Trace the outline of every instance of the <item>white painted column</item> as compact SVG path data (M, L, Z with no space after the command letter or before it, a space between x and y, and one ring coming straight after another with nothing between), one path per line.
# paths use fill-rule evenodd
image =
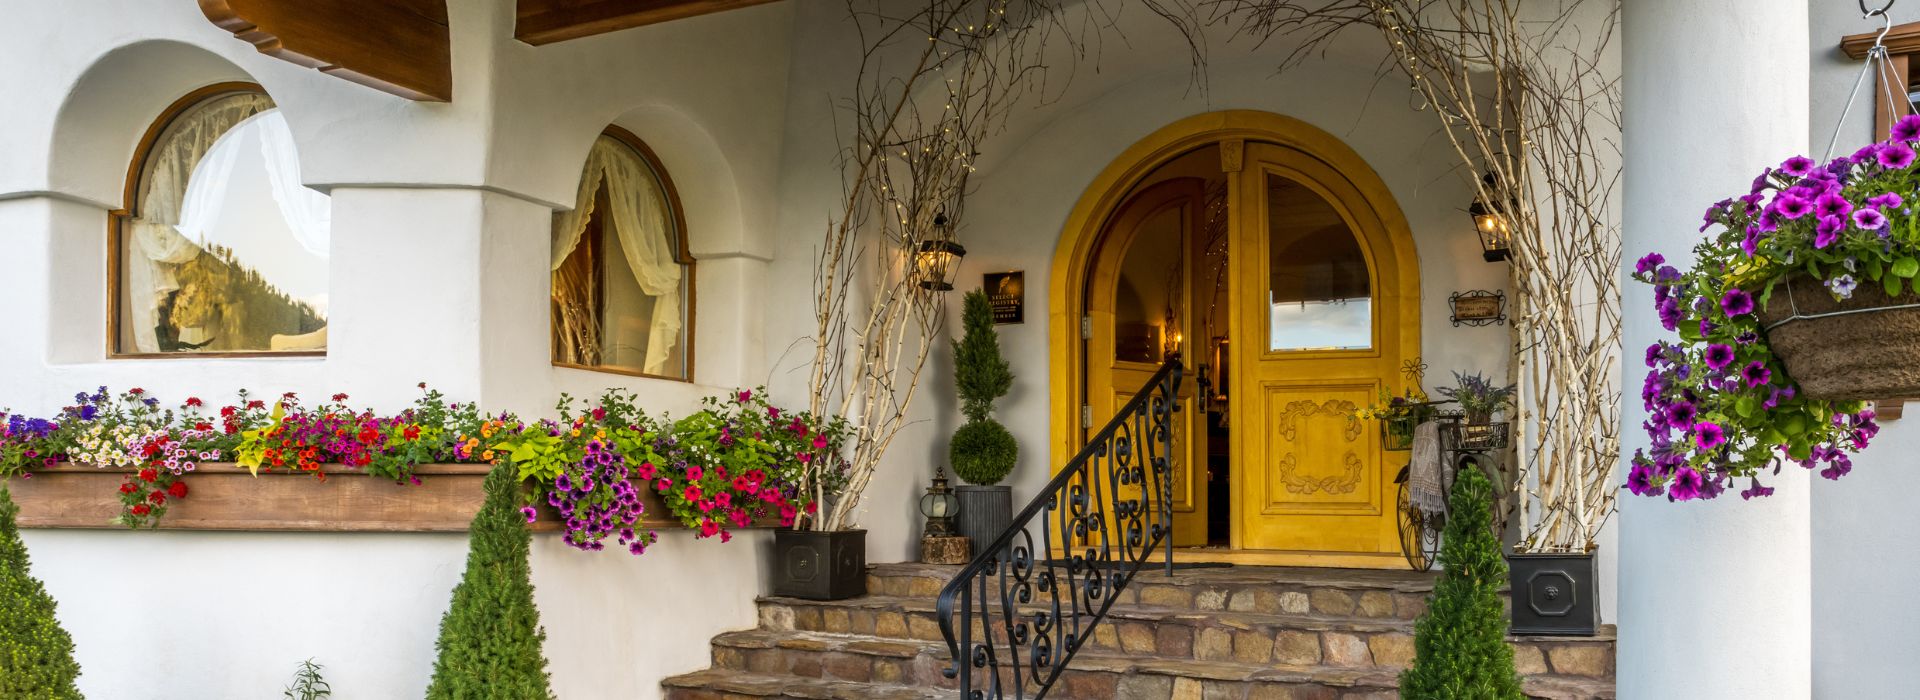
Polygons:
M1797 467L1768 482L1779 490L1772 498L1747 503L1731 493L1713 502L1673 503L1623 494L1620 522L1618 689L1620 698L1808 698L1811 693L1810 483ZM1743 193L1761 169L1808 150L1809 67L1808 4L1803 0L1624 0L1623 70L1625 85L1624 276L1640 255L1657 249L1676 265L1688 265L1702 210L1713 201ZM1624 284L1625 399L1622 448L1627 455L1648 443L1639 426L1645 417L1637 393L1647 370L1639 360L1642 348L1663 335L1652 309L1650 288L1630 280Z

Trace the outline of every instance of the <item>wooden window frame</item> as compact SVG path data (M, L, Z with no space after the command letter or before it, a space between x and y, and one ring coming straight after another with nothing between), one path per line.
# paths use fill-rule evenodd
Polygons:
M166 107L152 123L137 144L126 175L121 208L109 212L107 231L107 287L105 357L109 360L143 360L154 359L177 360L251 358L313 358L326 356L326 350L273 351L267 350L195 352L182 353L122 351L119 344L124 271L124 235L128 222L137 210L147 168L160 137L187 112L211 100L238 94L269 95L258 83L239 81L230 81L211 84L189 92Z
M642 371L618 367L586 365L553 359L555 352L550 340L549 361L553 367L693 384L695 378L697 299L697 262L689 253L687 228L681 200L667 169L654 151L630 131L616 125L608 125L601 134L613 138L636 152L658 180L670 210L676 236L675 261L684 267L684 299L685 315L682 329L685 363L684 377L650 374ZM547 333L552 336L554 320L550 315ZM552 292L551 269L548 276L550 297Z

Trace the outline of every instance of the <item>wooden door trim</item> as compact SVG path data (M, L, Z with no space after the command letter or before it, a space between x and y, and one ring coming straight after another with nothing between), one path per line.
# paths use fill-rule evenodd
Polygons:
M1085 305L1086 282L1102 231L1136 185L1161 166L1193 150L1235 140L1275 143L1312 155L1346 177L1380 219L1397 252L1391 266L1382 265L1380 274L1391 274L1401 281L1402 303L1420 308L1419 264L1409 224L1387 185L1361 155L1334 135L1296 118L1254 110L1226 110L1190 116L1163 127L1125 149L1089 183L1073 208L1058 240L1049 275L1048 315L1050 423L1050 473L1056 473L1064 460L1081 448L1080 403L1085 396L1085 344L1080 341L1080 314ZM1417 312L1410 323L1403 322L1401 341L1405 356L1418 356L1421 343Z

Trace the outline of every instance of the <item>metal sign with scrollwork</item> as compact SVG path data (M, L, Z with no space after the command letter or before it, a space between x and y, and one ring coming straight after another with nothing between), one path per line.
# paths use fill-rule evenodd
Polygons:
M1463 325L1480 326L1502 324L1506 322L1504 293L1497 291L1473 290L1465 292L1456 292L1449 296L1449 303L1452 311L1451 322L1456 327Z

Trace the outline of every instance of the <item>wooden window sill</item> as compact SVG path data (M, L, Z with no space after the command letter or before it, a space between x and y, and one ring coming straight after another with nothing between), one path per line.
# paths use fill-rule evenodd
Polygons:
M257 479L233 463L207 463L182 479L191 490L187 497L170 502L158 530L347 532L465 532L484 499L482 484L491 466L483 464L431 464L418 466L419 485L398 484L334 465L323 482L308 473L262 472ZM31 478L11 478L9 486L20 509L18 523L21 528L72 529L125 529L112 521L122 507L117 489L129 472L83 465L64 464L34 471ZM636 482L647 510L638 528L662 530L686 527L672 518L649 484ZM562 528L558 514L543 504L534 531L557 532Z

